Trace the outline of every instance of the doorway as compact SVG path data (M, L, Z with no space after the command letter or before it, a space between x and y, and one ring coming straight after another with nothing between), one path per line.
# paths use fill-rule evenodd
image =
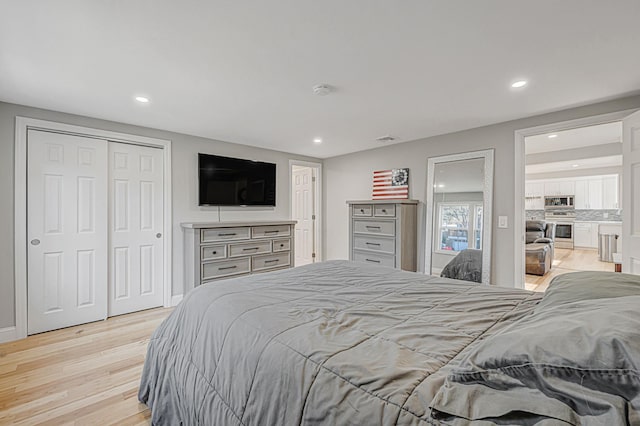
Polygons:
M290 164L291 210L291 218L296 221L295 230L295 267L320 261L320 231L321 191L320 187L321 181L321 164L291 160Z
M109 316L160 306L170 306L171 244L170 141L149 138L18 117L16 121L15 239L16 255L16 340L32 334L103 319Z
M553 277L565 273L579 271L615 271L622 262L622 245L627 226L622 197L623 180L627 181L630 177L624 172L626 159L622 154L629 139L622 134L632 110L614 113L516 131L515 217L514 226L516 251L522 254L515 258L515 286L536 291L544 291ZM552 250L541 247L545 240L533 241L540 237L553 240Z

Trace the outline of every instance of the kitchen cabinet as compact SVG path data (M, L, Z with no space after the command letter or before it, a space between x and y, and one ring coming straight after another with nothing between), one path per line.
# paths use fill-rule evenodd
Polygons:
M567 180L550 180L545 182L544 183L544 195L552 196L569 195L573 195L575 191L575 182Z
M525 210L544 210L544 182L526 182L525 187Z
M619 209L619 201L618 196L619 192L618 185L618 175L611 176L604 176L602 180L602 209Z
M604 177L591 177L587 179L579 180L575 181L575 208L584 210L587 209L614 209L618 207L609 207L617 203L617 177L614 177L613 186L611 180L607 181L606 191L615 193L607 195L607 202L605 208L604 196L605 190Z
M576 222L573 227L574 237L574 247L585 248L598 248L598 231L599 227L598 223L590 222Z

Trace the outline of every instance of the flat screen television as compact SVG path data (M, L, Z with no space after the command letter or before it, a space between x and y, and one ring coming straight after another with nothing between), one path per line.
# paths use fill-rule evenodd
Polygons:
M204 206L208 205L219 206L275 206L276 194L276 165L272 163L254 161L206 154L199 153L199 205Z

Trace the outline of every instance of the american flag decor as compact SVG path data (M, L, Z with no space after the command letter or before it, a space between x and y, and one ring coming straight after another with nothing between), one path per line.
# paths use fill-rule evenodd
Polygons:
M408 167L401 169L393 169L373 172L373 190L372 199L408 199L409 191L408 181L409 171Z

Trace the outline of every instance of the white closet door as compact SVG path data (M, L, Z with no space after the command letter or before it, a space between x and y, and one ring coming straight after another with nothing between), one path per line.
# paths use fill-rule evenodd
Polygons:
M292 175L293 183L293 219L297 221L295 228L295 266L301 266L314 262L313 254L315 245L314 238L314 196L313 169L309 167L302 167L293 170Z
M163 227L164 223L163 208L163 153L162 149L119 143L109 142L109 229L110 234L109 253L109 316L118 315L163 305L163 284L164 280L163 255Z
M29 130L27 138L28 162L27 168L28 228L28 334L32 334L88 322L105 319L107 315L107 299L105 290L107 283L107 160L107 141L34 130Z
M622 253L623 257L622 272L640 275L640 112L636 112L623 120L623 135L622 139L623 147L623 188L624 194L622 198L623 224Z

